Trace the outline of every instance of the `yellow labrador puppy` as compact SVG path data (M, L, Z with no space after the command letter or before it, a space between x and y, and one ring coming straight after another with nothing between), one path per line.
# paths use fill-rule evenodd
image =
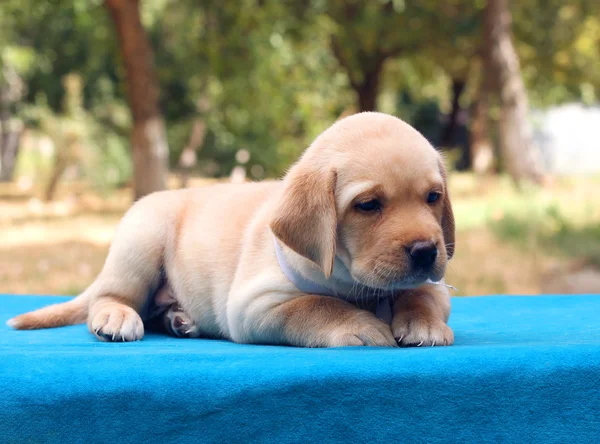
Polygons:
M426 345L452 345L453 333L447 325L451 303L447 288L439 284L454 250L454 220L440 154L413 127L392 116L379 113L361 113L342 119L321 134L282 180L238 185L226 184L197 189L157 192L136 202L121 221L103 269L91 286L74 300L15 317L8 324L18 329L36 329L85 322L99 339L107 341L140 341L155 296L162 291L170 292L194 326L196 336L226 338L239 343L284 344L307 347Z

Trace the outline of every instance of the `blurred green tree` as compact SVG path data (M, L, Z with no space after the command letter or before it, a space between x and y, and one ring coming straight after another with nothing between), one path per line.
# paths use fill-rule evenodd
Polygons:
M12 180L18 156L23 128L22 122L18 117L20 102L26 91L26 85L22 77L31 65L31 53L26 48L22 49L13 43L16 37L14 20L12 15L0 15L0 182L6 182ZM15 7L11 2L7 7Z
M54 146L54 164L47 184L45 188L44 197L46 201L52 201L55 196L59 182L65 171L69 166L76 165L82 157L82 147L88 134L87 116L83 108L82 91L83 87L81 77L75 74L70 74L63 77L62 82L65 92L62 115L58 116L50 112L42 116L41 123L46 133L51 136Z
M519 185L525 179L541 184L544 174L541 154L533 142L531 125L529 121L529 107L526 89L521 74L519 59L512 41L511 28L511 16L508 0L487 0L483 22L483 37L485 50L483 54L485 68L485 74L499 97L501 112L499 126L501 150L506 167L513 180Z
M485 1L387 0L311 0L304 2L269 0L240 0L236 2L180 0L139 1L139 18L154 53L156 81L149 91L160 85L162 94L152 93L147 97L157 97L158 105L147 108L164 116L171 165L185 173L181 179L196 173L213 176L227 176L236 165L236 152L246 149L251 157L245 166L253 179L279 175L321 130L345 113L374 108L394 113L416 125L434 143L445 148L464 145L464 125L470 125L470 152L462 156L481 172L490 171L494 166L509 167L505 159L497 159L495 145L500 105L489 77L481 72L485 51L481 41ZM60 79L69 73L78 73L83 83L82 99L90 131L82 150L86 165L94 159L100 167L85 170L90 177L117 170L110 184L121 183L131 170L130 133L134 124L126 103L133 91L121 80L129 77L119 49L121 43L104 0L59 0L47 3L33 0L5 0L0 3L0 60L21 78L21 97L1 109L10 111L10 123L23 119L29 128L36 124L24 107L46 103L54 113L61 113L65 91ZM574 100L594 103L600 86L599 1L525 0L511 3L515 52L521 61L522 78L532 106L539 107Z
M461 90L464 85L469 56L468 52L458 59L451 56L464 49L465 36L473 36L477 29L477 21L474 20L477 9L471 5L466 7L456 0L447 1L442 3L432 0L411 1L395 0L364 2L357 0L335 0L326 2L314 2L320 12L330 18L332 23L330 41L331 49L337 60L347 75L349 83L357 98L359 111L371 111L377 109L377 101L381 86L385 62L393 58L408 58L423 54L441 54L445 66L461 77ZM448 46L456 49L448 54Z

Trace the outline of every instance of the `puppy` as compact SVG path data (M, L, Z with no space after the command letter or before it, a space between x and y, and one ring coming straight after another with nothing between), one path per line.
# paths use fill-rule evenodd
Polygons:
M450 309L448 289L439 284L454 250L454 220L442 161L438 153L417 130L397 118L379 113L360 113L338 121L318 137L282 180L239 185L225 184L196 189L156 192L136 202L120 222L104 266L96 280L78 298L13 318L8 324L18 329L48 328L87 321L89 330L102 341L133 341L142 339L156 296L166 290L178 302L176 312L184 313L193 325L195 336L224 338L240 343L283 344L302 347L452 345L453 333L447 325Z

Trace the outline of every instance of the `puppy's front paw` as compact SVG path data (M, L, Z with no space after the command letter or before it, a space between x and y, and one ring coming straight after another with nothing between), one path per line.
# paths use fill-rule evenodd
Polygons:
M454 341L454 335L452 331L442 320L413 313L407 313L405 314L396 314L392 322L392 332L397 341L400 346L441 346L452 345Z
M130 307L120 304L112 304L100 310L94 317L90 325L90 329L100 340L110 342L126 342L139 340L143 338L144 334L144 328L142 320L138 313Z
M367 346L396 347L397 343L391 331L390 326L376 318L370 313L361 313L334 329L331 334L328 346L331 347L356 346Z

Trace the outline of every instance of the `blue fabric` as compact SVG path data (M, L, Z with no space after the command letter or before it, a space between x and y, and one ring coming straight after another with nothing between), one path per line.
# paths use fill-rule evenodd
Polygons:
M0 443L47 442L67 443L236 442L346 442L457 442L600 443L600 296L560 296L455 298L451 323L457 339L453 347L398 349L351 348L347 349L299 349L283 347L239 345L216 340L176 339L151 334L138 343L104 343L96 341L83 326L36 331L15 332L3 325L9 317L66 298L0 296Z

